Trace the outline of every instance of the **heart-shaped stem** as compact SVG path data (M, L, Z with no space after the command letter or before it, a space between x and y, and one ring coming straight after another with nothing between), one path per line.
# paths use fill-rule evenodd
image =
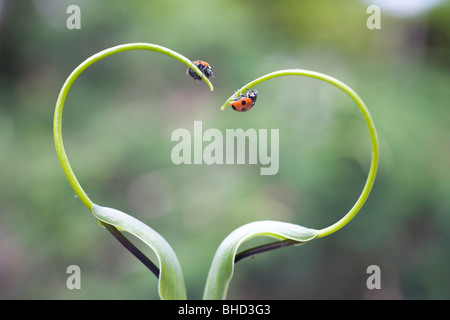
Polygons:
M363 116L366 122L370 135L372 152L370 168L366 182L362 192L356 202L347 214L334 224L319 230L316 238L321 238L337 231L343 227L355 217L367 199L371 190L375 179L378 166L379 156L379 145L375 126L373 120L367 107L363 101L356 92L344 83L328 75L313 71L298 69L288 69L284 70L281 70L267 74L250 82L237 91L225 102L221 108L223 111L232 99L242 94L251 88L261 83L274 78L286 76L303 76L315 78L329 83L339 88L349 95L357 105Z
M65 82L58 97L54 114L54 121L53 125L54 133L54 139L57 153L63 169L70 184L78 197L89 210L91 210L93 203L84 191L77 179L70 165L64 148L62 136L62 116L64 104L68 93L72 85L77 78L83 71L96 62L108 56L125 51L136 50L145 50L158 52L167 55L180 61L192 69L205 81L212 91L213 87L211 83L199 69L190 60L176 52L164 47L158 45L145 43L132 43L128 44L125 44L106 49L92 56L79 65L70 75Z
M328 227L318 230L305 228L297 225L272 221L259 221L247 224L233 231L221 244L216 252L208 275L204 293L204 299L225 299L230 281L232 277L235 263L245 258L256 254L289 246L302 244L318 238L324 237L339 230L352 220L361 208L366 200L374 183L378 165L379 153L378 140L374 123L366 106L360 97L350 87L338 80L327 75L312 71L296 69L289 69L274 72L256 79L244 86L228 99L222 107L222 110L235 98L256 85L273 78L285 76L306 76L322 80L335 86L347 93L358 106L365 120L369 130L371 140L372 152L371 164L366 182L361 194L352 208L343 218ZM238 248L241 243L253 237L260 237L263 236L278 237L278 241L256 247L237 253Z
M99 206L93 203L81 186L76 177L71 167L66 153L64 148L62 136L62 116L64 104L69 91L72 85L79 75L90 66L96 62L104 58L117 53L133 50L143 50L152 51L164 54L180 61L193 70L204 80L212 91L213 87L211 83L208 79L198 68L195 64L185 57L176 52L164 47L158 45L145 43L132 43L115 46L102 51L95 54L80 64L69 76L62 87L56 103L53 126L56 151L65 174L76 195L98 220L100 224L104 225L125 247L151 270L159 279L160 296L163 298L185 298L184 285L181 271L176 256L171 248L165 240L150 228L128 215L124 213ZM123 236L119 229L127 231L143 240L148 245L157 253L159 262L164 265L164 268L158 269L145 255ZM179 289L174 289L174 281L180 282L176 285ZM160 276L163 270L165 276Z

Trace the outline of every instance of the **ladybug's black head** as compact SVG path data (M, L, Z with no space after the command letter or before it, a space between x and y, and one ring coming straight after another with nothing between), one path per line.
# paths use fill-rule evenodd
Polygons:
M252 90L251 90L245 95L249 98L254 102L256 102L257 97L258 93L258 91L254 89Z
M212 76L213 76L213 72L210 66L199 61L196 61L194 62L198 68L208 79ZM188 68L187 73L189 75L194 79L196 80L200 80L202 79L195 71L190 68Z
M203 64L199 64L198 67L205 75L208 79L213 76L213 72L210 66L207 66Z

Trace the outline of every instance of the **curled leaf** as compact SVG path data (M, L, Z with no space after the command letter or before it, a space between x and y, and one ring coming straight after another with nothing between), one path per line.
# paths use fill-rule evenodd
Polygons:
M281 240L292 240L297 241L301 244L315 238L318 231L314 229L307 228L294 224L276 221L256 221L242 226L236 229L225 238L217 250L213 259L209 272L206 284L203 298L208 300L225 299L228 289L229 284L233 275L235 258L239 247L243 242L252 238L261 236L275 238Z
M158 291L161 299L165 299L182 300L186 299L186 293L183 275L178 259L170 245L161 235L145 224L137 219L121 211L114 209L93 204L92 209L92 214L100 221L114 226L120 230L124 230L138 238L154 251L158 259L159 265L159 280Z

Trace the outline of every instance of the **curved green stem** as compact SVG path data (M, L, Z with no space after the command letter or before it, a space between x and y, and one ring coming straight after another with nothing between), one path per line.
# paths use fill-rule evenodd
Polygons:
M167 241L152 229L136 219L120 211L95 205L84 191L77 179L70 165L62 140L62 115L64 103L72 84L83 71L96 62L108 56L121 52L133 50L146 50L161 53L180 61L193 70L205 81L212 91L213 87L211 83L193 62L181 55L167 48L158 45L143 43L131 43L113 47L102 51L92 56L79 65L69 76L65 82L59 94L55 109L53 127L56 150L64 172L68 180L78 197L102 225L137 258L159 278L159 294L162 299L185 299L186 295L182 273L177 257ZM160 269L126 238L119 230L127 231L138 238L151 248L156 253L159 263Z
M344 83L330 76L320 73L312 71L299 69L288 69L270 73L254 80L244 86L228 99L220 109L224 110L234 97L235 97L243 93L256 85L273 78L285 76L305 76L315 78L329 83L339 88L349 95L357 105L361 112L366 122L370 135L372 152L370 168L366 182L362 192L356 202L347 214L342 219L331 225L318 231L316 238L320 238L331 234L339 230L352 220L362 207L368 197L373 185L375 179L378 166L379 156L379 148L377 135L374 123L368 109L363 101L354 90Z
M62 114L65 100L72 85L77 78L83 71L96 62L108 56L121 52L133 50L146 50L158 52L169 56L180 61L192 69L205 81L212 91L213 87L211 83L199 69L187 58L167 48L157 45L145 43L132 43L115 46L102 51L92 56L79 65L69 76L63 86L58 97L55 110L53 127L54 131L54 139L57 153L63 169L70 184L78 197L88 209L92 211L93 203L84 191L77 179L69 163L64 147L62 137Z

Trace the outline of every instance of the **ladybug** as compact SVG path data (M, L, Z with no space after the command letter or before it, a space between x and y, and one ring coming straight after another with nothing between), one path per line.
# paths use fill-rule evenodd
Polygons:
M249 90L248 92L241 95L235 98L234 97L230 103L230 105L234 111L243 112L250 110L254 105L256 101L258 92L257 90Z
M206 62L201 60L196 60L198 61L193 61L193 62L208 79L213 76L213 72L210 65ZM194 79L197 80L202 80L202 79L195 71L190 68L188 68L186 73Z

